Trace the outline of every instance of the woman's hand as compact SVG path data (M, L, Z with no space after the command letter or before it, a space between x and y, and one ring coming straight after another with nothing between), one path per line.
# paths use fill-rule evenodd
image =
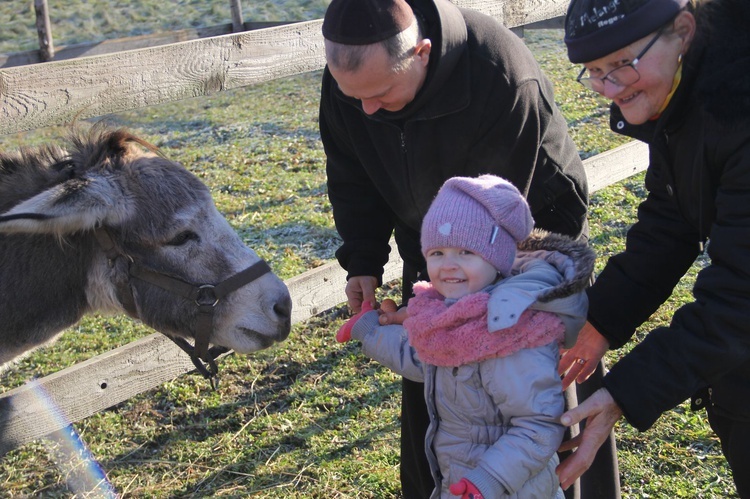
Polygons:
M556 469L561 485L565 490L576 481L591 465L599 448L608 438L615 424L623 413L606 388L600 388L578 406L564 413L561 417L561 423L567 426L573 426L586 418L586 423L583 431L575 437L562 443L558 451L566 451L577 447Z
M558 370L560 375L565 375L562 381L563 389L567 389L574 381L581 383L585 381L596 369L601 359L609 348L609 342L587 321L579 333L577 340L574 346L567 350L563 351L559 364Z

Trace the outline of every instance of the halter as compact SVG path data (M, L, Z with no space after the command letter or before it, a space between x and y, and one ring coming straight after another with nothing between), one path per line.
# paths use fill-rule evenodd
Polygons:
M190 356L193 363L199 372L210 381L212 387L216 389L218 385L218 369L216 358L230 350L224 347L216 346L209 348L209 339L212 331L215 307L225 296L271 271L267 263L261 260L217 284L193 284L160 272L149 269L135 262L131 256L119 251L106 228L100 227L94 230L95 238L113 267L116 258L125 257L128 262L128 276L156 286L177 295L193 301L198 308L198 316L196 324L194 346L189 344L184 338L164 334ZM130 280L126 284L126 290L120 298L126 311L134 317L139 318Z

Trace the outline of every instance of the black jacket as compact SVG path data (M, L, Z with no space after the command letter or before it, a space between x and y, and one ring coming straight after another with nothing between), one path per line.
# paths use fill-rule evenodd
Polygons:
M660 414L696 394L710 389L711 402L735 416L750 417L750 119L750 4L744 0L719 0L709 3L711 11L699 12L698 20L709 19L712 25L710 40L703 25L686 58L683 71L683 79L667 109L657 121L638 126L627 125L616 106L612 106L611 129L649 143L650 163L646 176L647 197L639 207L638 221L628 232L625 252L611 258L589 292L589 319L616 349L628 341L636 329L666 300L706 243L710 263L699 272L693 289L694 301L678 308L669 326L657 328L614 366L603 382L624 412L629 422L642 431L650 427Z
M565 122L554 103L552 87L521 40L495 20L474 11L459 9L447 0L413 0L412 5L425 21L425 34L433 43L426 81L414 100L399 112L380 111L369 117L363 112L359 101L343 96L327 68L323 76L320 109L320 130L327 158L328 193L334 212L334 219L343 243L336 256L350 276L365 275L380 277L388 257L388 241L394 230L401 257L414 268L424 268L418 237L422 219L443 181L453 176L476 176L488 172L508 179L527 195L537 227L577 237L585 225L588 195L584 169L567 131Z

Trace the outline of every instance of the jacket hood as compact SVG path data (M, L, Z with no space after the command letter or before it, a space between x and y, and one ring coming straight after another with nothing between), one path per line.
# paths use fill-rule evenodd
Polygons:
M746 0L714 0L703 2L696 12L698 34L694 42L696 51L700 53L698 73L695 89L697 96L703 103L706 111L719 121L729 124L736 124L747 121L750 116L750 28L750 3Z
M591 284L596 256L594 252L585 241L575 240L565 235L547 232L541 229L535 229L528 238L518 243L518 252L517 259L522 259L527 257L542 258L556 267L564 276L563 282L542 293L537 297L537 301L546 302L569 296L582 291Z

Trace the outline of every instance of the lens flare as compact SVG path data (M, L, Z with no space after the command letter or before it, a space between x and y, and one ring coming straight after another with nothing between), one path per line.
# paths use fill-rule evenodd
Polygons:
M41 384L36 381L28 383L29 393L36 403L45 409L43 412L51 425L61 429L49 434L45 438L50 456L54 461L64 479L69 490L77 497L116 499L118 495L115 489L109 482L104 471L73 426L60 408Z

